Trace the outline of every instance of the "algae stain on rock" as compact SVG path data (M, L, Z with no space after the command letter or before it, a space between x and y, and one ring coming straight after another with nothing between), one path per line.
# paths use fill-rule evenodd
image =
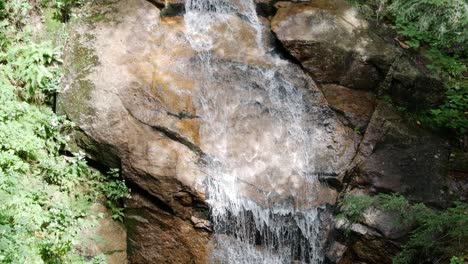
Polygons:
M89 78L89 76L100 63L97 55L91 45L94 40L93 36L89 34L80 34L75 31L69 41L69 45L66 49L66 53L68 57L65 62L64 69L64 78L62 84L63 89L62 93L66 94L66 96L59 96L58 104L57 108L60 114L65 114L70 117L78 118L82 115L93 115L95 111L92 106L87 103L91 98L92 93L95 88L94 84Z

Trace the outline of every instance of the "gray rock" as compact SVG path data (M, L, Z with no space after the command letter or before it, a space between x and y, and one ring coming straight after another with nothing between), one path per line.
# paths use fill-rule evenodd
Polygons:
M373 194L381 191L401 193L413 201L442 205L447 202L446 181L448 158L448 146L447 142L436 137L416 126L408 123L388 104L381 101L377 106L361 143L358 158L358 164L352 179L351 186L368 189Z

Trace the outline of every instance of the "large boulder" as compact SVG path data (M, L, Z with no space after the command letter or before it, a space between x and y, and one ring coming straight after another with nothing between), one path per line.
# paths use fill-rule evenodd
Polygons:
M207 208L203 196L195 186L202 177L198 165L200 154L198 134L198 124L191 99L183 93L192 87L185 78L164 73L165 68L155 66L166 64L171 53L180 52L176 47L167 48L164 52L152 51L159 41L154 30L165 26L171 28L170 21L163 25L159 18L159 10L146 1L134 0L130 1L108 1L101 3L92 3L83 9L82 17L72 22L71 39L65 53L65 67L67 71L63 84L64 88L58 99L58 111L68 116L77 126L75 137L77 144L86 150L90 157L109 167L119 167L133 192L133 198L126 202L127 212L125 221L128 226L128 258L130 263L165 263L168 252L174 255L171 263L205 263L210 249L210 232L190 221L192 217L207 219ZM177 31L165 34L167 40L177 39ZM187 55L182 51L179 56ZM170 84L177 83L177 88ZM134 223L141 223L134 228ZM161 238L168 238L161 243ZM173 227L168 229L165 225Z
M365 130L370 120L375 108L376 102L376 98L372 93L364 91L350 89L343 86L332 84L327 85L323 85L321 89L331 108L337 112L343 124L352 127L356 132L361 133Z
M352 176L351 187L365 189L371 194L382 192L395 192L403 194L412 201L442 206L446 203L448 197L446 177L448 170L449 151L447 142L404 120L394 108L385 102L380 102L373 115L360 146L359 153L356 158L357 165Z
M354 162L355 165L345 180L348 184L341 194L346 195L375 195L381 193L398 193L403 195L411 202L418 202L437 208L443 208L449 206L464 184L462 180L456 180L449 176L449 163L454 168L459 168L458 161L461 157L453 153L451 164L449 161L449 146L447 142L413 124L401 116L395 108L386 102L380 101L377 105L362 140ZM327 250L330 259L337 263L392 263L392 258L401 250L401 246L414 226L412 222L398 223L399 216L396 212L379 210L374 208L370 208L365 211L359 223L350 223L345 220L336 220L331 243ZM337 245L341 245L340 251L336 252Z
M181 16L161 18L160 9L145 0L110 1L88 3L81 15L73 21L70 31L71 39L65 53L65 67L67 71L63 83L64 89L58 98L58 111L68 116L78 126L74 137L78 146L86 150L89 157L109 167L119 167L132 190L132 198L126 202L125 222L127 226L128 257L130 263L206 263L213 247L208 204L206 200L207 176L216 164L212 157L222 157L226 172L237 177L235 184L229 186L239 198L266 210L274 205L285 205L288 211L307 210L335 203L338 192L334 186L340 185L348 166L356 152L356 137L352 130L342 124L312 80L296 65L264 55L273 47L258 44L272 39L271 33L251 26L246 19L236 15L224 15L225 23L185 23ZM290 161L294 158L312 164L311 171L298 171L298 166ZM320 179L311 187L304 175L315 175ZM199 61L201 54L206 54L208 48L211 57L205 61ZM297 154L297 149L306 149L303 158ZM192 16L185 19L209 19ZM305 134L309 135L306 141L301 137Z
M352 7L344 0L318 1L280 1L275 5L278 9L271 21L271 28L287 51L294 56L307 72L318 82L324 84L339 84L349 88L373 91L380 95L390 95L394 102L411 110L425 110L440 104L445 96L443 82L432 74L430 70L425 66L427 62L419 56L415 56L397 45L398 42L393 40L390 33L378 26L362 18L356 9Z
M371 90L376 89L380 81L385 75L397 54L396 50L382 39L368 30L368 23L364 20L359 18L357 11L349 6L345 1L335 0L331 1L312 1L303 3L281 2L276 4L278 10L271 23L271 28L284 46L303 66L318 83L335 83L351 88Z

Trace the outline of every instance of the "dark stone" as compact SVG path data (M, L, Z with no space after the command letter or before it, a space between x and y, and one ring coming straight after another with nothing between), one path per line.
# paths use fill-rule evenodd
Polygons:
M402 194L413 201L442 206L446 205L448 196L446 180L448 159L449 155L447 142L438 138L418 127L408 123L388 104L384 102L380 102L377 107L367 129L360 147L357 166L352 178L351 186L359 188L366 188L370 193L387 192L397 192Z
M404 57L395 61L392 71L389 72L391 81L386 89L388 89L387 93L391 96L393 102L406 107L411 111L425 110L436 107L442 103L445 97L445 89L442 80L432 74L422 66L417 66L416 59L412 60Z
M184 263L203 264L208 262L209 252L205 252L209 249L209 233L200 228L193 228L192 223L181 219L169 213L160 207L151 200L139 194L135 194L126 203L126 226L128 234L127 240L129 256L129 263ZM157 237L153 234L159 234Z
M450 170L448 180L449 187L449 191L454 200L468 201L468 153L458 149L452 149L450 154L449 165Z

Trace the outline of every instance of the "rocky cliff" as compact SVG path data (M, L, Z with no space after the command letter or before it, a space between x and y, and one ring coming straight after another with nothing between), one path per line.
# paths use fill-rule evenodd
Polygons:
M294 208L319 207L322 230L317 238L321 240L325 261L332 263L390 263L392 256L398 252L400 239L407 233L388 228L389 216L384 214L375 216L370 223L358 223L352 231L358 236L351 242L341 236L344 228L332 217L344 193L369 194L394 192L401 193L411 200L443 207L454 197L466 197L466 170L462 161L466 154L452 152L447 142L404 119L393 106L376 98L387 93L395 102L411 109L429 107L440 102L442 84L395 43L381 35L342 0L316 1L255 1L263 39L256 38L259 34L247 24L250 18L227 14L224 22L205 29L204 34L220 36L211 40L202 34L191 35L184 19L184 1L107 0L88 4L72 23L65 61L68 71L63 82L63 90L58 99L58 110L77 124L74 140L93 159L111 167L120 167L132 190L132 198L127 200L125 222L127 229L128 259L130 263L208 263L215 247L212 222L206 187L211 172L206 170L206 163L219 152L219 138L214 131L223 131L223 127L216 127L219 117L209 115L199 98L209 98L229 119L228 161L233 157L244 157L249 163L229 163L237 169L241 196L264 208L292 202ZM264 86L269 82L279 84L278 90L291 86L300 93L301 103L306 105L301 125L312 136L308 142L293 141L277 156L266 155L276 151L274 145L292 133L275 125L271 113L278 110ZM303 146L315 149L314 155L306 162L312 162L319 183L312 190L306 190L307 178L301 178L287 160ZM200 64L200 47L193 45L194 38L199 43L209 43L211 55L209 63L217 68L206 76L207 67ZM265 50L259 50L258 41L264 41L267 53L278 53L282 64L264 55ZM261 173L275 174L271 171L278 171L287 176L264 178ZM267 146L260 151L249 152L253 146ZM287 120L280 111L275 116ZM265 72L271 72L272 77L264 78ZM296 123L281 122L289 127ZM208 77L216 82L206 83Z

